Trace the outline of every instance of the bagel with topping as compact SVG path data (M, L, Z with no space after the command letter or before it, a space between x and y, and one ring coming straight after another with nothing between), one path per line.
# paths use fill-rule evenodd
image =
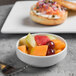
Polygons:
M74 11L76 11L76 3L67 1L61 0L52 0L54 1L68 9Z
M64 7L58 4L57 2L53 1L46 0L42 0L40 1L39 1L34 5L31 7L30 16L33 21L40 24L54 26L52 25L57 25L62 23L67 19L68 13L64 8Z

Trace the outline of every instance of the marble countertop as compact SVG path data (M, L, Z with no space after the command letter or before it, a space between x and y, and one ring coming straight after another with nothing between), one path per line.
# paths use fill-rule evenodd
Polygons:
M66 40L68 44L68 53L65 59L63 60L59 63L53 66L46 68L36 68L28 67L28 73L27 71L21 72L15 75L12 76L76 76L76 34L57 34L59 35L66 39ZM10 65L15 67L18 68L25 66L26 64L20 61L17 57L15 51L15 49L16 45L15 47L17 40L21 37L25 35L23 34L20 35L20 34L13 35L9 34L1 34L0 32L0 62L3 62ZM4 6L0 6L0 29L1 29L3 24L9 13L13 5L2 5ZM1 73L0 71L0 76L5 76Z

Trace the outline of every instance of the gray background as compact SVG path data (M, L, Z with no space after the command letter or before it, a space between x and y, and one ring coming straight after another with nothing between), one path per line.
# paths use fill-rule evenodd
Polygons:
M15 3L16 1L31 1L31 0L0 0L0 5L11 4ZM69 1L75 1L75 0L69 0ZM33 0L33 1L36 1L36 0ZM38 1L38 0L37 0Z
M32 1L30 0L0 0L0 5L12 4L16 2L17 1Z
M28 67L26 71L18 73L18 74L12 76L76 76L76 34L56 34L59 35L66 39L66 40L68 44L68 53L65 59L63 60L59 63L53 66L46 68L40 68L30 67L28 64ZM22 35L18 34L14 35L8 34L1 34L0 32L0 62L3 62L15 67L18 68L25 66L26 64L20 61L17 57L15 51L15 49L16 45L15 47L17 40L21 37L25 35L26 34L20 34ZM15 0L0 0L0 29L1 29L4 22L8 15L10 11L13 6L13 2L14 4ZM5 76L1 73L0 71L0 76Z

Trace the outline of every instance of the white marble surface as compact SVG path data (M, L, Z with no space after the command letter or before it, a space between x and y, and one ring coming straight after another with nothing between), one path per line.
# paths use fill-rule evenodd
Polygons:
M28 71L21 72L15 75L12 76L76 76L76 34L57 34L59 35L66 39L66 40L68 44L68 53L65 59L63 60L59 63L51 67L45 68L36 68L32 67L34 68L30 67L29 66ZM13 66L17 68L23 67L23 66L27 64L25 64L18 59L15 53L15 45L17 41L20 37L24 36L25 35L20 35L16 34L18 35L14 35L2 34L0 32L0 61L1 61L8 64ZM0 6L0 30L6 18L9 13L10 9L11 11L12 5L2 5L4 6ZM5 76L1 73L0 71L0 76Z

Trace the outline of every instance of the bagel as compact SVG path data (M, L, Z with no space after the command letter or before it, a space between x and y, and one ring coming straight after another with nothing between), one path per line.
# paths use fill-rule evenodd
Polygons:
M71 2L62 0L52 0L54 1L65 7L70 10L76 11L76 3Z
M65 11L65 14L61 17L57 19L52 19L51 17L51 19L37 15L31 10L30 12L30 16L33 21L40 24L47 25L51 26L56 25L63 23L66 19L68 15L68 13L69 12Z

